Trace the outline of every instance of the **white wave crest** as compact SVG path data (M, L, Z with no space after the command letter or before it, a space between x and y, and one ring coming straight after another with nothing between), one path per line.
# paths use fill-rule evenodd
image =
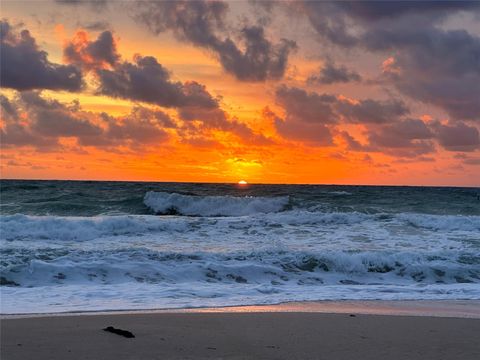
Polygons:
M262 251L221 253L203 252L167 252L137 247L133 248L77 250L55 249L49 248L30 251L26 249L19 250L12 248L4 259L2 274L22 286L39 286L57 284L91 284L135 282L148 282L154 284L169 284L189 282L194 286L208 286L212 283L232 283L269 284L273 282L280 286L295 283L301 285L323 284L334 285L345 285L374 283L388 285L406 285L416 283L432 284L439 283L480 283L479 252L460 252L455 250L423 253L403 252L368 251L362 252L329 251L317 252L292 251L288 252L274 250Z
M444 215L437 215L415 214L403 213L397 215L398 218L414 226L433 230L452 231L480 231L480 216L466 216Z
M352 193L351 192L343 191L329 191L331 192L327 192L327 194L336 195L352 195Z
M134 235L138 235L152 233L162 231L184 231L188 226L188 224L178 219L169 219L169 221L158 221L158 218L153 216L107 216L85 217L35 216L19 215L2 216L0 220L1 224L1 230L0 239L5 240L23 240L30 239L45 240L49 239L71 241L77 241L92 240L103 236Z
M261 213L272 213L281 211L286 207L289 201L288 196L278 197L244 197L222 196L193 196L174 193L158 192L151 191L146 193L144 200L145 205L157 214L179 214L193 216L243 216Z

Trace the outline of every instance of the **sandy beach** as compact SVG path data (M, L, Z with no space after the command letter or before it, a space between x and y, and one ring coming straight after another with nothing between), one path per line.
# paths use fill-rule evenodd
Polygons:
M264 311L260 308L247 308L242 312L213 312L94 314L8 318L2 319L1 346L1 356L3 360L18 359L230 359L460 359L478 359L480 352L478 337L480 330L480 318L380 315L349 313L296 312L290 307L284 311ZM131 331L136 337L131 339L103 331L108 326Z

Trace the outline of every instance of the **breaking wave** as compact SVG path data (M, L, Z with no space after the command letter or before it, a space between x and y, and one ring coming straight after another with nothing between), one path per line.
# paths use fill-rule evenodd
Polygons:
M435 230L452 231L480 231L480 216L466 216L444 215L436 215L418 214L405 213L397 215L399 219L405 221L413 226Z
M212 216L243 216L264 213L270 213L282 211L287 207L289 200L289 196L275 197L253 197L215 196L198 196L184 195L176 193L158 192L151 191L146 193L144 200L144 204L157 214L164 215Z
M326 251L321 253L296 251L290 252L279 250L217 253L205 252L165 252L140 247L127 249L84 250L46 249L26 250L19 254L5 253L3 276L21 286L41 286L59 284L86 284L90 283L109 284L134 282L169 285L188 282L192 284L192 288L208 283L218 283L267 284L281 287L289 284L304 285L364 285L368 284L403 285L418 283L429 284L480 283L480 254L454 250L433 252L347 251Z
M110 216L76 217L14 215L0 216L1 227L0 240L46 240L79 241L93 240L105 237L118 237L153 236L160 233L184 233L197 231L201 228L214 234L222 231L231 233L234 229L238 230L253 231L257 233L280 232L289 229L294 232L301 227L303 232L312 236L319 232L323 232L329 229L334 230L341 225L362 225L365 230L372 231L387 225L396 225L430 231L465 232L474 233L480 230L480 216L470 216L432 215L406 213L396 214L367 214L356 212L314 212L299 210L290 210L276 213L257 213L251 216L227 217L223 211L223 217L195 217L173 216L158 217L151 215L122 215Z

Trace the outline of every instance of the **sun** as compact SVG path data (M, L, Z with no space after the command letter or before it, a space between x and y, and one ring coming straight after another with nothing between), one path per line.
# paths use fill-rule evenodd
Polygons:
M248 184L247 181L243 180L238 181L238 184L241 185L247 185Z

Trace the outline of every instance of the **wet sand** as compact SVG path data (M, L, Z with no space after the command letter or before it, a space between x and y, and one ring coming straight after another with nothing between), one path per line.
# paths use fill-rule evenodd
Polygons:
M1 324L1 360L22 359L231 359L388 359L465 359L480 359L480 319L446 317L374 315L342 313L332 314L316 312L251 312L141 313L50 316L19 318L3 318ZM108 326L131 331L136 338L127 338L101 330Z

